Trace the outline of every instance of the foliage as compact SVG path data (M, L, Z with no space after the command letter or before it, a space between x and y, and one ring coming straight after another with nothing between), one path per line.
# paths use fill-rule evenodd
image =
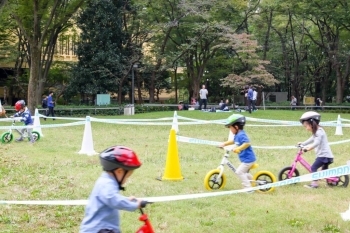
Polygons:
M258 50L258 45L256 40L252 40L248 34L243 33L241 34L237 34L227 35L227 41L224 46L228 49L233 50L244 69L238 73L229 74L226 78L222 79L222 86L229 86L236 89L240 89L247 85L251 84L257 86L267 87L272 86L279 82L276 78L265 69L264 65L269 63L266 61L262 61L256 53L257 48ZM237 72L237 69L233 68L233 70Z
M86 93L94 95L98 93L105 93L108 91L116 91L119 80L121 76L122 66L126 58L126 51L123 47L126 37L122 30L122 23L120 6L116 5L111 0L93 0L87 7L77 18L77 25L81 31L80 37L81 39L78 44L77 55L79 60L77 65L74 69L72 78L68 88L67 93Z

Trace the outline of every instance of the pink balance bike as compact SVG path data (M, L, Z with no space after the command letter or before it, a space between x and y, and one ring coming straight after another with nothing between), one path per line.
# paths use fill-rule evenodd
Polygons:
M138 233L154 233L154 231L150 221L147 214L145 212L144 214L143 208L148 204L150 204L150 202L144 201L142 201L140 210L141 214L139 218L140 221L145 223L135 232Z
M302 157L303 153L306 152L306 151L302 145L296 145L299 149L298 153L297 153L292 165L284 168L279 172L278 177L279 181L290 179L294 177L298 177L299 176L299 172L296 167L297 167L298 162L299 163L307 170L311 173L311 167L309 163ZM349 176L347 175L341 175L343 176L335 177L330 177L325 179L328 185L331 186L347 187L349 183Z

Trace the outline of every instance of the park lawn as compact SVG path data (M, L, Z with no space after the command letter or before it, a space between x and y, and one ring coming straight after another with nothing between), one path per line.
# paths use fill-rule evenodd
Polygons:
M224 196L158 203L145 207L156 232L176 233L193 232L308 232L350 232L350 222L344 222L338 213L347 211L350 201L348 188L329 188L322 182L318 190L310 190L303 187L304 183L276 188L275 192L266 194L257 193L249 194L244 193ZM98 157L77 154L81 147L84 129L82 125L69 127L43 128L44 137L33 146L25 142L20 143L0 144L0 200L76 200L87 199L94 184L101 172ZM124 196L149 197L209 192L204 189L203 180L207 172L217 167L221 160L223 151L211 146L178 142L179 157L181 166L181 173L185 179L181 181L159 181L155 178L162 176L165 166L170 125L163 126L112 124L92 122L94 149L98 152L112 145L123 145L133 148L138 154L143 164L129 180ZM46 206L0 205L0 232L78 232L80 223L84 215L84 206ZM264 124L255 122L248 122L245 129L251 140L253 146L290 146L306 139L311 135L302 126L284 127L269 127L249 126L249 124ZM268 170L277 176L279 170L291 164L297 149L254 149L258 157L259 170ZM215 141L227 141L228 131L224 126L216 124L204 125L179 125L179 135ZM260 110L252 114L242 113L247 116L268 119L297 121L303 111ZM121 227L123 232L135 232L141 224L138 220L139 212L121 212ZM227 118L231 113L206 113L198 111L180 111L178 115L197 119L214 120ZM331 167L343 165L349 160L349 143L331 146L336 160ZM335 127L325 127L330 142L350 139L350 128L343 128L343 136L335 136ZM242 188L238 178L226 168L228 182L223 190L233 190ZM173 112L163 112L139 114L128 118L152 119L173 116ZM323 121L337 120L338 113L321 113ZM61 124L73 121L59 120L53 121L41 121L42 124ZM307 159L311 164L314 159L314 152L306 154ZM232 154L231 161L238 166L237 155ZM350 119L350 114L341 114L341 118ZM307 174L303 167L299 167L300 174ZM0 122L0 126L9 125L9 122ZM115 118L126 118L126 116L116 116Z

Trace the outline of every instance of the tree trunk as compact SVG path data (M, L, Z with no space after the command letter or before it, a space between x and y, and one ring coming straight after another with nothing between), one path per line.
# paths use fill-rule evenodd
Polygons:
M118 88L118 104L121 104L122 102L122 98L123 84L123 80L120 80Z
M152 73L149 86L149 103L153 103L154 102L155 88L155 81L157 78L157 70L154 70ZM157 66L156 68L158 69Z
M143 103L141 85L142 84L140 76L138 72L136 72L135 75L137 88L138 98L138 104L142 104Z
M31 113L34 114L36 108L38 103L37 100L38 93L37 91L39 78L40 72L39 74L40 67L41 51L37 44L31 44L31 48L30 52L31 60L30 75L28 87L28 97L27 101L28 103L28 107Z

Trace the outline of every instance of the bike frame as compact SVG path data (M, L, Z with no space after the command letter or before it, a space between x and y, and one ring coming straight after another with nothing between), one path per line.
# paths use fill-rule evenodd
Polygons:
M225 163L236 175L236 169L234 165L230 162L228 158L230 154L229 155L230 151L231 150L225 149L225 153L222 159L220 165L216 168L220 170L220 172L218 176L218 178L222 178L221 177L224 171L224 167Z
M307 170L311 173L311 166L302 156L304 152L303 151L303 147L298 147L300 148L292 164L292 168L288 174L288 177L289 179L293 177L292 176L297 166L298 162ZM328 178L325 179L332 182L338 182L339 180L339 178L337 177L330 177Z
M142 208L140 209L141 215L139 218L140 221L144 222L144 225L139 228L136 232L137 233L154 233L154 231L150 221L149 220L147 214L144 213L142 209Z

